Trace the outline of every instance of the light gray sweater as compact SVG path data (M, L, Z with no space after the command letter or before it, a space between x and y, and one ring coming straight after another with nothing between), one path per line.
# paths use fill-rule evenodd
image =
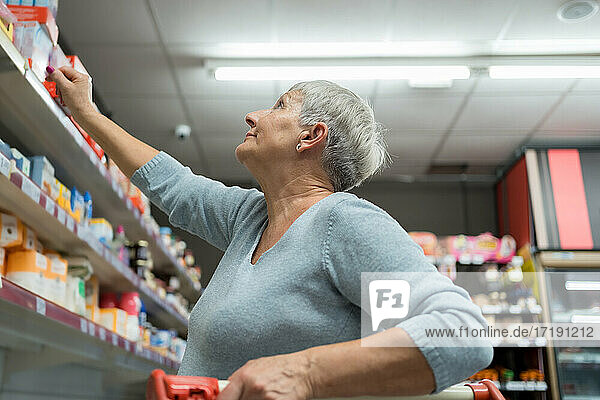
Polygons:
M319 201L300 216L274 246L263 254L254 266L249 262L269 218L263 192L226 186L219 182L194 174L166 153L162 152L134 173L132 181L162 210L169 215L169 222L198 236L225 252L209 284L192 311L189 323L188 346L178 374L212 376L224 379L249 360L272 355L289 353L316 346L358 339L361 334L361 272L386 272L409 271L428 273L426 278L408 280L411 287L409 315L397 325L406 331L423 353L434 373L437 391L456 383L490 364L493 352L492 347L435 347L423 329L432 327L449 328L485 326L485 322L478 307L471 302L467 293L436 271L401 226L382 209L349 193L337 192Z

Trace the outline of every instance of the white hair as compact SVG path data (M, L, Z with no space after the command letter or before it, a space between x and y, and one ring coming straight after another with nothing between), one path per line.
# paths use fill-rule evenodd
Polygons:
M369 104L350 90L332 82L321 80L296 83L289 91L298 91L302 96L302 108L300 114L300 124L304 126L312 126L319 122L325 123L328 128L328 137L322 156L322 166L332 182L335 191L346 191L357 186L386 166L389 161L389 155L386 149L383 126L375 121L373 110Z

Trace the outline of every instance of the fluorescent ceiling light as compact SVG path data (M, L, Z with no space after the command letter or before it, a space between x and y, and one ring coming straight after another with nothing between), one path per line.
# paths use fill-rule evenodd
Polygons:
M493 79L537 79L541 78L546 79L562 79L585 78L600 78L600 66L558 66L554 65L536 66L525 66L506 65L502 66L489 66L489 76Z
M223 81L228 80L313 80L317 79L338 80L411 80L421 82L430 81L437 82L458 79L469 79L471 70L465 66L265 66L263 67L220 67L215 70L215 79Z
M565 281L565 289L569 291L589 291L600 290L600 281Z
M594 315L572 315L571 319L571 323L600 323L600 316Z

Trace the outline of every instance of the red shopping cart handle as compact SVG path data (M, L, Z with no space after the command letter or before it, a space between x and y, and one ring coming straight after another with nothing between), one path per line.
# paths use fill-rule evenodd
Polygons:
M215 400L220 391L220 387L224 387L228 381L220 381L215 378L192 376L182 376L166 375L164 371L160 370L154 370L148 380L147 387L146 400ZM488 380L483 380L477 383L470 383L465 385L471 388L472 392L460 390L461 395L460 399L466 398L477 400L505 400L502 394L492 381ZM454 399L458 399L456 393L449 390L446 397L443 392L439 393L431 397L440 400L445 397ZM426 399L430 396L416 396L409 399ZM374 399L372 396L368 399Z

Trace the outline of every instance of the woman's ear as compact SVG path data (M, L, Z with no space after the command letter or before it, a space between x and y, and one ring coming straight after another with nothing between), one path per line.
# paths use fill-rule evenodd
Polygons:
M325 144L327 138L328 132L328 128L326 124L322 122L318 122L309 129L302 132L301 136L298 151L306 150L312 148L321 144Z

